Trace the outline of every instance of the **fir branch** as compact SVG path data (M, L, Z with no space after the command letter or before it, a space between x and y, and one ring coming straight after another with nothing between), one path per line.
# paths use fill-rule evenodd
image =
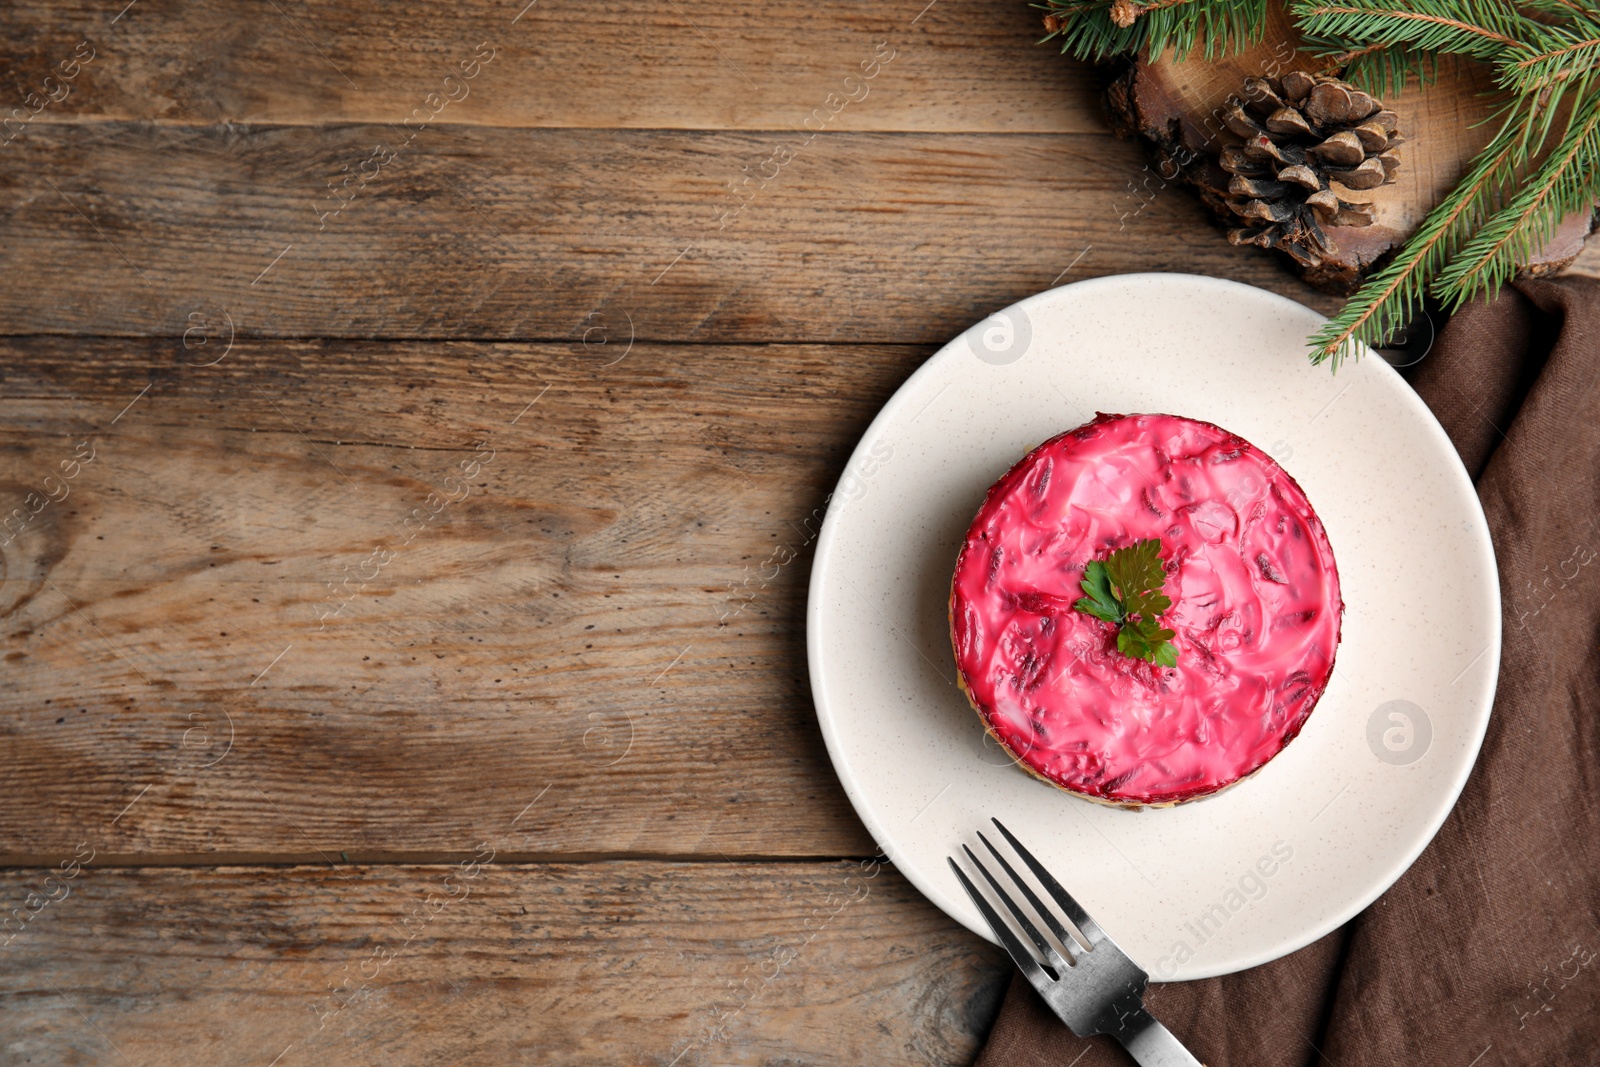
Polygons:
M1122 55L1142 52L1156 56L1170 49L1181 60L1203 42L1205 59L1230 54L1259 41L1266 25L1267 0L1050 0L1041 7L1046 11L1047 40L1057 41L1061 51L1084 61L1101 62Z
M1515 172L1524 152L1518 128L1526 109L1513 105L1495 137L1476 158L1468 174L1425 219L1392 262L1370 280L1350 299L1339 315L1329 319L1309 340L1313 365L1329 362L1335 374L1344 358L1359 358L1362 344L1377 346L1407 324L1421 308L1429 284L1450 256L1488 212Z
M1528 37L1537 36L1536 23L1517 12L1509 3L1493 0L1344 0L1340 2L1295 1L1291 9L1304 31L1325 37L1406 47L1433 52L1459 54L1493 61L1508 51L1526 50Z
M1045 25L1047 30L1046 41L1057 41L1061 52L1080 60L1099 63L1136 50L1141 33L1115 24L1110 17L1111 3L1098 0L1052 0L1046 7Z
M1499 81L1504 88L1513 93L1530 93L1585 79L1600 68L1600 34L1581 39L1556 28L1553 32L1565 42L1503 65Z
M1481 294L1492 298L1528 257L1551 236L1562 219L1572 212L1591 208L1600 194L1600 97L1591 95L1574 117L1560 143L1506 207L1492 217L1439 274L1433 290L1441 300L1457 306Z
M1266 24L1268 0L1227 0L1219 3L1214 1L1180 6L1159 6L1150 8L1137 22L1145 26L1144 47L1150 56L1159 56L1170 48L1178 59L1194 50L1197 44L1203 43L1203 56L1209 60L1238 51L1262 38Z

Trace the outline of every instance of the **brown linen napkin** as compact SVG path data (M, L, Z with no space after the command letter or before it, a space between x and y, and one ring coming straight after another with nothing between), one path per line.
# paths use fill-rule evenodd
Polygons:
M1422 1065L1445 1067L1600 1063L1600 525L1600 280L1573 277L1521 282L1493 303L1468 306L1454 315L1411 379L1453 440L1476 484L1491 528L1501 574L1505 641L1497 699L1483 748L1463 795L1435 840L1392 889L1347 925L1297 953L1253 970L1216 979L1152 987L1146 1003L1209 1067ZM1054 1017L1020 976L1014 977L978 1067L1124 1067L1132 1061L1110 1038L1078 1039Z

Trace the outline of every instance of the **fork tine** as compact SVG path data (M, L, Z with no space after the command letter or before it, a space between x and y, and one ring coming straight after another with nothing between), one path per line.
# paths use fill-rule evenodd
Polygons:
M1058 973L1068 965L1059 952L1051 947L1027 915L981 862L968 846L963 845L963 849L973 864L991 886L1000 900L1033 942L1047 962L1057 969Z
M1108 939L1104 932L1085 910L1057 881L1029 851L1021 844L999 820L991 818L992 822L1038 879L1044 888L1062 909L1073 924L1077 926L1092 947Z
M1027 882L1021 878L1006 859L980 831L977 836L1017 887L1024 895L1037 914L1045 923L1063 946L1074 952L1082 951L1077 941L1051 910L1044 905ZM1054 956L1060 957L1060 952L1053 952ZM1071 960L1061 961L1070 964Z
M1042 967L980 893L952 857L946 859L965 890L1025 977L1038 989L1042 990L1051 984L1052 980L1044 971Z

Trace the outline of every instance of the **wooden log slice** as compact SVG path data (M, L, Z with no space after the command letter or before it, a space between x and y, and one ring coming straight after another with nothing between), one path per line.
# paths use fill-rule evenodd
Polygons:
M1422 87L1410 83L1401 94L1381 97L1385 106L1397 112L1405 144L1399 149L1402 161L1394 182L1348 196L1373 205L1374 222L1369 226L1330 228L1331 251L1320 263L1306 267L1281 254L1281 259L1314 288L1338 295L1350 294L1415 232L1424 217L1454 186L1495 132L1492 71L1482 64L1441 55L1435 80ZM1304 50L1284 8L1273 7L1260 42L1234 55L1206 61L1200 48L1180 62L1170 55L1134 58L1108 88L1105 101L1117 134L1143 138L1153 147L1163 179L1189 182L1207 205L1231 226L1239 220L1224 204L1229 176L1215 163L1221 146L1237 140L1221 122L1222 111L1240 100L1247 77L1276 77L1293 70L1336 72L1325 59ZM1532 274L1552 274L1568 266L1583 249L1593 219L1589 211L1569 215L1539 253L1529 258L1523 269Z

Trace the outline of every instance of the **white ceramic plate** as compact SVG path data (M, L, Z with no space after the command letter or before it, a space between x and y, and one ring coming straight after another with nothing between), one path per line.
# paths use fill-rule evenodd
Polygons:
M1390 366L1372 354L1334 374L1307 364L1305 340L1323 318L1287 299L1240 284L1188 275L1142 274L1082 282L1036 295L970 328L915 372L873 421L831 500L814 562L807 621L811 681L829 753L855 809L897 868L945 912L993 940L944 861L994 815L1007 824L1155 980L1185 980L1229 973L1278 958L1331 931L1374 900L1408 868L1440 827L1466 781L1486 729L1500 658L1500 602L1492 545L1476 494L1450 442L1428 409ZM1218 423L1268 451L1298 480L1327 526L1347 604L1334 678L1299 737L1256 775L1213 797L1169 809L1119 810L1086 802L1027 776L987 736L955 683L946 607L956 552L987 488L1034 444L1091 419L1096 411L1173 413Z

